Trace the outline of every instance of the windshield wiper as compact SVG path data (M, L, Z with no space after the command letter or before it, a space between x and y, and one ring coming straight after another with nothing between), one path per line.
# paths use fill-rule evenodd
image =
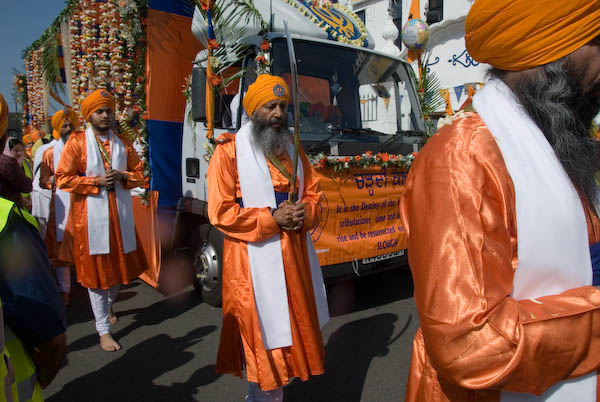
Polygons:
M384 150L389 146L401 140L406 136L419 137L423 137L423 133L417 132L418 131L406 130L401 130L403 131L396 132L396 134L392 136L378 147L377 146L376 152L380 152Z
M347 134L360 135L358 134L375 135L379 136L382 135L387 135L387 134L374 130L370 128L336 128L333 130L338 130L343 134Z

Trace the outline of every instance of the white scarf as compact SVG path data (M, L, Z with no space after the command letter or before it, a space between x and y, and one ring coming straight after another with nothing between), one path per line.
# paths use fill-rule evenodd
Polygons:
M264 346L268 350L290 346L292 342L287 290L281 246L280 235L276 235L267 240L247 244L254 293ZM272 181L265 157L260 147L253 144L251 137L251 122L242 126L236 137L236 159L243 204L245 208L277 207ZM329 321L329 315L322 273L310 234L306 233L307 254L309 259L313 287L320 328ZM298 164L299 193L298 198L302 198L304 183L304 177L302 163ZM290 141L288 145L288 154L293 155L293 146Z
M57 140L52 140L52 141L38 148L35 154L33 169L34 174L33 181L33 189L31 194L32 206L32 214L33 216L47 220L50 214L50 205L52 197L52 190L46 189L39 186L41 171L40 167L43 157L44 152L55 144Z
M55 190L54 201L55 208L56 234L57 242L62 242L68 214L70 207L70 200L71 194L62 190L57 187ZM64 140L62 138L55 143L53 150L53 154L54 172L57 172L61 154L65 144Z
M91 255L110 254L110 226L108 190L104 187L100 187L97 195L87 195L87 216L89 251ZM120 231L125 254L136 250L135 227L133 217L133 209L130 191L124 187L120 181L114 181L114 188L120 225ZM91 127L87 127L86 132L86 176L91 177L105 176L106 172L98 143ZM122 141L111 130L109 134L111 163L112 168L122 171L127 171L127 151Z
M548 295L559 294L569 289L592 284L592 271L586 220L582 203L572 183L544 135L519 104L509 88L500 80L492 79L474 96L473 105L493 135L501 151L507 168L515 187L515 201L517 222L518 262L513 281L513 297L518 300L533 299ZM596 401L596 371L574 379L557 383L540 396L520 393L501 392L501 402L544 401Z

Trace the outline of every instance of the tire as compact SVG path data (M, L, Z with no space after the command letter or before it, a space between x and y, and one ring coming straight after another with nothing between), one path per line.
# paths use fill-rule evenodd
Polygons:
M195 274L195 278L193 283L196 291L207 304L217 307L221 305L222 297L222 263L224 234L210 224L203 224L195 230L192 236L190 245L192 264Z

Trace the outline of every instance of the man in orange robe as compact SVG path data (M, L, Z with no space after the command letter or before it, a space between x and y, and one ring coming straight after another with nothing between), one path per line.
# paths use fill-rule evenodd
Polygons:
M317 205L321 196L319 180L301 149L298 178L299 202L288 203L287 194L290 189L293 148L287 125L287 110L289 91L283 78L260 74L243 99L244 108L251 118L236 135L226 134L220 137L210 163L207 176L209 188L208 210L210 222L226 235L223 248L223 324L216 371L241 376L245 364L249 390L246 401L283 401L283 387L295 377L305 380L324 371L324 350L320 328L328 319L327 305L320 267L308 232L319 223L320 211Z
M81 105L81 114L90 125L85 132L73 132L63 149L56 173L57 188L72 193L66 238L63 242L72 243L78 282L88 289L102 349L112 351L122 348L110 335L110 323L116 323L116 317L110 310L121 284L127 284L144 270L143 259L139 257L137 247L138 241L133 219L130 189L140 186L144 180L141 161L129 140L113 133L114 97L102 88L88 95ZM64 246L59 252L61 259Z
M40 147L39 152L43 151L42 160L39 166L40 173L39 178L41 188L53 191L50 207L47 229L45 235L45 241L50 259L55 269L59 287L65 303L68 304L70 297L71 283L70 268L71 262L63 261L57 256L63 239L70 205L70 193L56 189L56 179L55 174L64 146L77 123L77 116L74 111L65 109L55 113L52 118L53 136L58 139L49 146L44 148Z
M600 169L600 143L589 136L592 119L600 109L600 2L587 0L532 2L528 0L477 0L466 18L466 48L475 60L492 64L491 78L473 98L474 112L441 128L419 154L411 168L401 203L402 220L408 236L409 260L415 286L414 294L421 326L415 335L406 402L470 401L599 401L600 335L599 247L600 234L598 173Z

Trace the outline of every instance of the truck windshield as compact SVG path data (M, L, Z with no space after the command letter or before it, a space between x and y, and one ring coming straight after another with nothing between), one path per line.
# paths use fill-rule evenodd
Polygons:
M301 140L306 151L311 153L324 152L331 155L354 155L367 151L402 152L406 147L400 137L422 135L424 130L419 108L407 65L396 59L366 50L325 43L295 39L294 43L299 79L299 99ZM272 54L273 58L272 73L283 77L291 88L291 81L288 51L285 38L275 38L272 42ZM293 105L289 105L288 124L293 128Z

